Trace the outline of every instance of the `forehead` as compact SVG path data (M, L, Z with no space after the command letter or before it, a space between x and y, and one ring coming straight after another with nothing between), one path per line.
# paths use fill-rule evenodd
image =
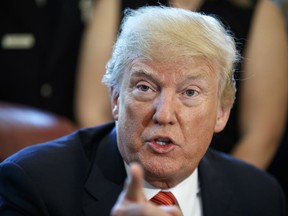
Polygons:
M191 58L185 57L185 58L170 60L161 61L153 60L141 59L141 58L133 60L130 65L129 69L130 73L129 73L131 77L136 76L143 74L150 76L156 77L160 79L171 79L175 81L180 80L187 79L188 77L195 78L203 78L213 77L216 75L215 66L211 62L207 60L203 57L195 57Z

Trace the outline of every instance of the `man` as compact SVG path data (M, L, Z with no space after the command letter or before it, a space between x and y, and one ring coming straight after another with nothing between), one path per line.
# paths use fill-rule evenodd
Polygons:
M146 7L127 13L103 80L111 90L112 113L116 122L97 127L81 130L61 139L25 149L3 162L0 168L0 215L7 215L158 215L202 215L206 216L257 215L285 215L284 197L281 189L274 179L253 167L236 160L226 155L208 149L213 134L219 132L225 127L234 99L235 90L233 76L234 64L238 58L233 39L215 18L181 9L161 7ZM164 196L167 206L171 199L172 207L160 205ZM123 184L128 175L128 180Z

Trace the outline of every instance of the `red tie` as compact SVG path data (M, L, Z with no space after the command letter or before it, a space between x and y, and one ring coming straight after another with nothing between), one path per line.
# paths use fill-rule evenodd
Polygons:
M151 201L158 205L164 205L168 206L172 205L176 205L177 202L175 197L174 196L171 192L160 192L154 196L150 201Z

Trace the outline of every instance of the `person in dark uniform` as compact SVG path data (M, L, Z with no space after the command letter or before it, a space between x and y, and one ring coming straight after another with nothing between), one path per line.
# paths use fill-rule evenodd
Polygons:
M74 122L74 94L75 76L79 53L80 42L84 26L79 0L11 0L0 2L0 38L1 42L0 53L0 101L17 103L34 107L49 111L58 115L65 116Z

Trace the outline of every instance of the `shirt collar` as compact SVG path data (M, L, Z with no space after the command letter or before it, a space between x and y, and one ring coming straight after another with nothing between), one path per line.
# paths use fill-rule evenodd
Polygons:
M200 190L198 178L198 168L196 168L192 174L177 185L175 187L168 189L162 191L169 191L173 193L184 216L185 215L190 215L193 211L194 205L192 204L197 203L197 200L199 200L199 194ZM144 190L145 197L149 200L159 192L162 190L154 187L144 180L144 186L143 190ZM127 172L128 177L130 177L129 171L129 167L125 162L125 168Z

